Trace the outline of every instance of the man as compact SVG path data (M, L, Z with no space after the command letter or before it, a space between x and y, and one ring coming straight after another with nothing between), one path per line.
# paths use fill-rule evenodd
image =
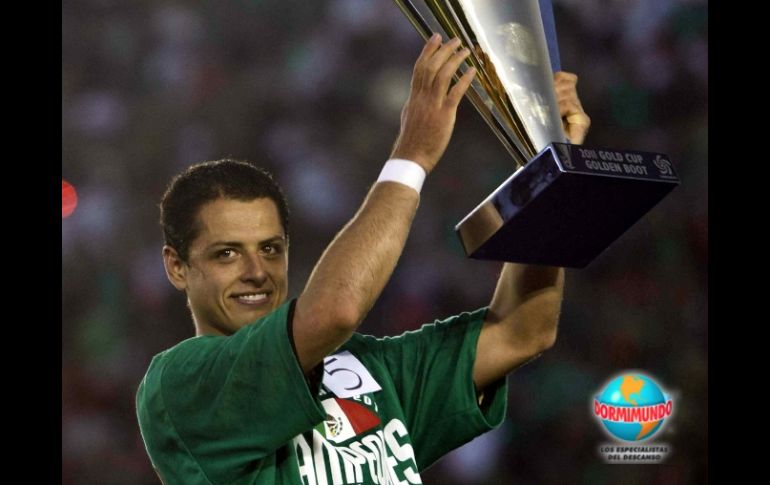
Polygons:
M173 181L160 204L166 241L162 252L168 278L176 288L186 292L197 334L155 357L137 393L137 413L146 449L162 481L167 484L252 483L421 483L419 472L450 451L503 422L507 392L506 375L554 344L563 284L563 269L505 264L489 307L423 326L420 330L381 339L354 333L387 282L402 251L417 207L421 182L437 164L450 139L457 107L476 72L469 69L452 88L449 82L468 52L456 38L443 44L439 35L429 39L415 65L410 96L402 112L401 129L390 160L355 215L336 236L319 260L299 297L287 301L288 217L282 193L267 173L243 163L225 160L192 167ZM555 78L560 108L572 141L580 143L590 123L575 94L576 76L560 72Z

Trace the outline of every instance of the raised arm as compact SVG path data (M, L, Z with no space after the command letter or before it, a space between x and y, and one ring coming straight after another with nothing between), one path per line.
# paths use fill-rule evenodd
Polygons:
M379 182L372 187L359 210L337 235L320 258L297 302L292 326L294 343L301 367L306 374L326 356L347 341L375 302L389 278L402 251L419 201L417 190L396 182ZM427 42L414 67L410 96L402 110L400 132L391 157L415 161L428 174L438 162L447 146L454 126L456 110L475 73L469 70L450 90L452 76L468 53L464 50L458 51L459 41L453 40L442 45L440 36L434 36Z
M473 374L477 390L481 391L490 384L541 354L555 343L564 282L564 272L562 268L505 263L503 267L477 343L477 353ZM557 72L554 77L556 96L563 122L565 132L573 144L581 144L590 126L590 119L583 109L576 91L577 75L565 72Z

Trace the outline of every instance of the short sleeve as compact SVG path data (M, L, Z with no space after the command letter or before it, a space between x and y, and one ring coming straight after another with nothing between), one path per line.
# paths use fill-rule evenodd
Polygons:
M325 414L317 398L311 394L291 345L287 321L291 316L293 301L283 305L270 314L230 336L201 336L188 340L155 358L137 394L137 411L143 436L153 463L167 482L176 483L168 476L187 466L186 476L197 466L209 482L229 482L234 476L289 442L293 437L311 428L323 419Z
M478 405L473 376L476 348L486 309L482 308L473 312L466 312L448 319L424 325L419 330L407 332L399 336L380 339L383 357L399 396L414 446L418 467L422 470L450 451L470 441L477 436L500 425L504 421L507 399L507 380L502 378L485 389L485 400L483 408Z

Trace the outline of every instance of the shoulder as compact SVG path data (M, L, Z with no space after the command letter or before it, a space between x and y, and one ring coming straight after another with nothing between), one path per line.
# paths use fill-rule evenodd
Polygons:
M381 346L381 339L372 335L358 333L356 332L351 336L349 340L342 345L339 349L329 356L332 356L340 352L347 351L361 357L375 357L380 354Z
M437 320L430 324L423 325L423 329L447 329L457 327L465 328L473 325L482 323L486 315L488 307L484 307L471 311L467 311L441 320Z
M394 344L410 342L431 337L436 334L455 334L474 333L479 331L483 323L488 307L483 307L472 311L468 311L429 323L423 324L420 328L406 331L398 335L378 337L368 334L354 333L348 341L339 350L349 350L353 352L377 352Z
M381 338L371 335L354 332L350 338L342 347L354 346L369 347L377 346Z
M410 342L419 340L430 339L438 336L449 335L459 335L478 332L482 326L488 307L483 307L475 310L463 312L455 315L428 323L423 324L420 328L406 331L399 335L393 336L387 336L377 340L384 344L387 345L400 342Z
M224 337L202 336L196 336L183 341L168 349L154 356L145 375L144 381L159 381L162 374L171 371L176 374L183 373L196 372L204 362L210 359L211 355L222 347Z
M219 379L209 379L216 370L216 362L220 360L216 357L216 353L221 351L221 341L225 337L197 336L181 342L173 347L158 354L153 358L138 388L136 398L140 421L146 413L154 414L167 412L171 402L176 402L191 397L204 390Z

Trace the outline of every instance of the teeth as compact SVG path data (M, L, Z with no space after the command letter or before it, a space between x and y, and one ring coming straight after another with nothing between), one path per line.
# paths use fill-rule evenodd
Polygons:
M235 298L246 300L254 302L263 300L267 298L267 295L264 293L258 293L254 294L249 294L239 295Z

